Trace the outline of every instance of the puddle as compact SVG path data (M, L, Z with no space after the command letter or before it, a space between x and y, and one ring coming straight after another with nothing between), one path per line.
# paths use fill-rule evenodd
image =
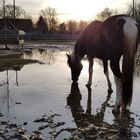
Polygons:
M106 79L103 73L102 63L96 60L94 66L93 83L92 87L87 89L85 86L88 78L88 64L86 60L83 61L84 66L78 83L72 84L70 74L70 70L67 65L66 55L66 51L59 51L59 49L41 49L39 50L35 50L24 53L24 59L28 59L37 60L43 63L24 63L20 69L11 69L10 67L4 68L1 65L0 80L0 140L11 139L17 139L34 140L36 139L41 140L46 139L59 140L68 139L66 140L75 139L85 140L98 139L140 139L140 112L139 105L140 93L139 95L140 88L139 84L140 80L138 68L136 70L134 81L134 92L133 101L129 112L120 116L114 116L112 113L115 97L115 88L113 74L110 71L110 75L113 86L113 93L108 96Z

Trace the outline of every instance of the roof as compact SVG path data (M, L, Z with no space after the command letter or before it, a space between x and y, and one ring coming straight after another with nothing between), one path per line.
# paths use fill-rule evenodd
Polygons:
M5 22L6 20L6 28L9 29L14 29L15 28L19 30L23 30L25 32L30 32L34 30L32 20L30 19L15 19L15 27L14 24L14 19L12 19L6 18L5 21L4 20L2 17L0 20L0 29L4 29L5 27Z

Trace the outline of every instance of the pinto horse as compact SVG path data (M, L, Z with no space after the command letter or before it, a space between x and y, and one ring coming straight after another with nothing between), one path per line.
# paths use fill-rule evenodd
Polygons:
M112 90L111 83L109 78L108 65L108 59L110 62L110 66L112 71L114 75L114 79L116 86L116 98L114 111L119 111L121 106L122 111L126 109L127 105L130 105L132 100L133 84L133 72L134 68L135 54L137 50L138 44L138 39L139 33L138 26L135 20L130 17L131 16L123 15L117 15L110 17L103 22L99 21L94 21L87 26L87 27L82 33L75 45L73 52L69 55L67 54L68 59L67 62L71 70L71 75L74 82L78 81L78 78L81 72L83 66L82 65L81 61L85 55L86 55L89 62L89 79L87 84L85 86L90 87L92 83L93 63L94 58L98 58L102 60L104 68L104 72L106 76L108 84L108 91L111 92ZM123 55L122 70L121 72L119 62L121 57Z

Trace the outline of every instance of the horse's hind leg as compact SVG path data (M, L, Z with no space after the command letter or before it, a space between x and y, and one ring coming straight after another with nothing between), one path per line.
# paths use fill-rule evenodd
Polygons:
M103 60L104 73L106 77L108 86L108 93L112 93L113 92L112 87L111 80L110 82L109 76L108 65L108 61L107 60Z
M92 83L92 79L93 69L93 58L88 57L89 65L89 76L88 83L85 85L88 87L90 87Z
M111 69L114 75L114 79L116 86L116 96L115 107L114 111L117 112L115 111L119 111L121 105L122 97L122 80L121 79L122 75L120 70L119 61L121 59L114 59L116 60L111 60L110 63Z

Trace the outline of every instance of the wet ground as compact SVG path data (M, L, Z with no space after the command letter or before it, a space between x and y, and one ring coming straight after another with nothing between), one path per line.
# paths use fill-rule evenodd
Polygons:
M113 76L110 71L110 75L113 86L113 94L107 94L107 86L106 79L103 73L102 63L96 59L94 66L93 84L90 88L86 88L85 84L86 84L88 77L88 64L86 60L83 61L84 67L80 77L78 83L72 83L70 75L70 70L67 65L66 58L66 52L69 53L71 49L71 46L66 46L61 48L61 46L55 46L47 48L31 50L29 47L24 54L23 58L27 60L31 59L36 61L27 61L27 63L15 62L17 63L8 62L12 65L0 65L0 140L65 140L81 140L108 139L115 140L140 139L140 107L139 109L140 101L140 86L139 67L137 66L134 78L134 90L133 101L129 111L124 114L113 116L112 111L115 99L115 88Z

